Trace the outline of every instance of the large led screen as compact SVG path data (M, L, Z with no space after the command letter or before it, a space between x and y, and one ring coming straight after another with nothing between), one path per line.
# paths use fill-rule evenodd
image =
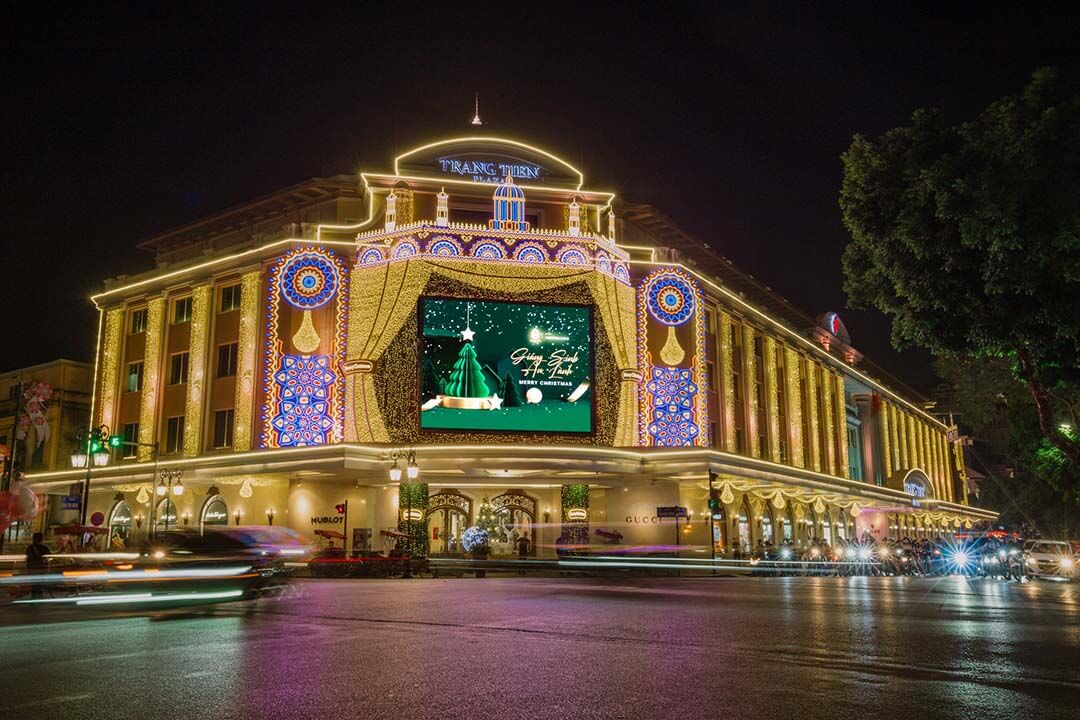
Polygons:
M533 432L588 433L592 431L592 313L589 307L448 299L423 297L420 310L422 343L421 390L421 429Z

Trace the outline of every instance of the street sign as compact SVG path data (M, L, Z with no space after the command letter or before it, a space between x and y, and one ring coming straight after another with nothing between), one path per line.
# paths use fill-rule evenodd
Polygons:
M656 516L660 518L688 518L688 511L686 507L680 506L665 506L657 508Z
M62 497L62 509L67 510L79 510L81 506L81 499L79 495L68 495Z
M92 514L90 518L90 521L93 526L98 527L102 525L105 519L105 515L99 511Z

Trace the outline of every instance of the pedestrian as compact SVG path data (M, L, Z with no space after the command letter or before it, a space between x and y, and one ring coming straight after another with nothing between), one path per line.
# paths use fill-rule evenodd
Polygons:
M516 541L517 546L519 563L521 563L519 570L519 574L523 576L525 575L525 569L523 564L526 560L530 547L530 542L527 533L523 533Z
M48 571L47 557L51 552L50 548L43 543L43 535L40 531L32 535L32 542L25 550L27 570L30 575L39 575ZM31 582L31 599L43 598L43 584L39 582Z

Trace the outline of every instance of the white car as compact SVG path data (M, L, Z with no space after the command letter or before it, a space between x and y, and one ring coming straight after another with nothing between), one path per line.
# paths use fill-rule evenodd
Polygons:
M1068 542L1043 540L1030 543L1025 549L1026 553L1025 573L1028 578L1045 577L1076 581L1080 564Z

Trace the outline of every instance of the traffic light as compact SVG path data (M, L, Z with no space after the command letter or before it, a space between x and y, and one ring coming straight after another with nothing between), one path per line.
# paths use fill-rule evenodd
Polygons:
M709 498L708 505L710 512L714 515L720 511L721 504L719 491L715 487L714 485L719 476L716 473L710 470L709 473Z
M122 436L118 435L111 435L108 439L108 443L109 447L115 449L121 447L123 440Z

